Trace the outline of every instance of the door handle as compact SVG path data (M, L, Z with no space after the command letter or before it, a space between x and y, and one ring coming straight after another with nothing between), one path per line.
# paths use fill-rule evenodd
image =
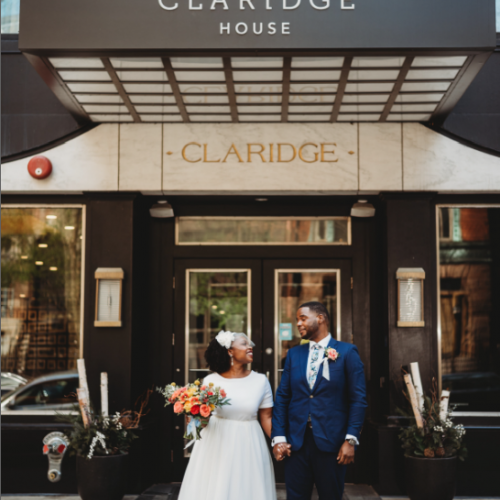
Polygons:
M266 376L269 381L270 372L268 371L267 370L266 375Z

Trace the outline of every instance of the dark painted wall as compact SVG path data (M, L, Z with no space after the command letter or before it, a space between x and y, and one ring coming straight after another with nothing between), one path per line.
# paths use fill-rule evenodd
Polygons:
M1 105L2 109L1 124L1 153L2 161L31 150L35 150L78 131L79 127L74 119L54 95L27 60L18 50L17 36L7 35L2 35Z

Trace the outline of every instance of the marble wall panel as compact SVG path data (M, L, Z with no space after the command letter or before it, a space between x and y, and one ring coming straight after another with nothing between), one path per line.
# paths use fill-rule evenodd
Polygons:
M211 125L194 124L164 124L164 144L163 189L165 193L294 193L301 194L320 193L355 192L358 188L357 126L349 124L218 124Z
M30 157L2 164L1 175L2 193L72 193L86 191L116 191L118 187L118 124L103 124L65 143L43 153L52 163L53 167L52 174L46 179L38 180L31 177L27 171L27 167Z
M402 124L388 123L359 123L359 160L360 165L359 172L359 188L361 192L402 191Z
M119 191L160 192L162 187L162 124L120 124L119 147Z
M500 158L472 149L433 131L420 124L403 124L403 190L408 191L430 191L463 193L482 192L500 192Z

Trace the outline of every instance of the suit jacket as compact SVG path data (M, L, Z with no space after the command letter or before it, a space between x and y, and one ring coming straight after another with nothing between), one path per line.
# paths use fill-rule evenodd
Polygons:
M320 368L314 387L310 389L306 374L309 351L309 344L297 346L288 351L280 385L277 391L272 420L272 438L279 436L286 436L287 440L292 446L292 451L301 449L309 415L311 415L312 430L316 444L321 451L337 453L345 440L346 434L351 434L359 440L367 405L364 370L356 345L338 341L332 338L328 345L339 351L340 357L335 361L328 361L330 380L323 378L323 363Z

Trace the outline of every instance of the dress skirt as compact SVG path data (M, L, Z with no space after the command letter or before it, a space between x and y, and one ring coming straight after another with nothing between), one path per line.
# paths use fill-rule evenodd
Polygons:
M262 428L257 420L230 420L213 415L210 419L208 426L201 432L201 439L194 445L179 495L179 500L276 500L276 489L273 465Z

